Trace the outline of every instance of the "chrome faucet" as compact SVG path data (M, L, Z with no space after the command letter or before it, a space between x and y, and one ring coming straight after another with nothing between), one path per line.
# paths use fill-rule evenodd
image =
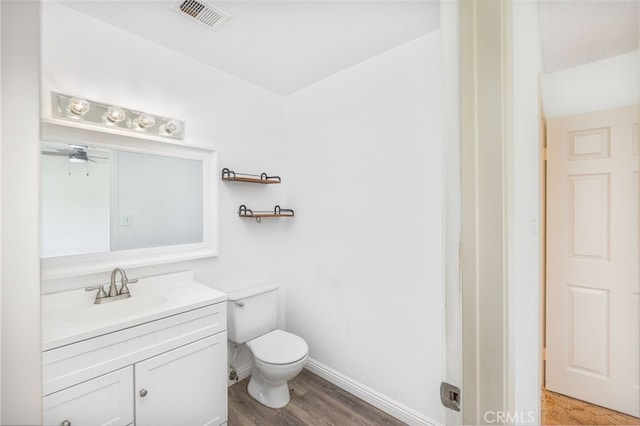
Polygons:
M104 289L104 285L85 288L85 291L89 291L98 290L94 303L95 304L100 304L131 297L131 295L127 285L138 282L138 280L136 279L129 280L123 268L119 267L115 267L111 273L109 290L107 295ZM116 277L118 272L120 272L121 278L121 286L118 290L116 283Z
M113 297L120 295L128 295L125 297L130 297L130 293L127 284L130 283L135 283L138 281L137 279L129 280L123 268L117 266L111 273L109 293L108 296ZM121 278L121 287L118 291L115 281L118 272L120 272Z

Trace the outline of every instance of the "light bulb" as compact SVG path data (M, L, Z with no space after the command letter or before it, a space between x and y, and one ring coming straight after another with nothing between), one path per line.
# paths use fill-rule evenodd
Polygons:
M155 123L155 119L153 115L146 113L140 113L137 118L133 120L133 123L137 129L143 130L152 127Z
M182 124L181 122L177 120L172 119L168 121L168 122L161 126L159 130L161 134L169 136L179 134L182 130Z
M123 108L116 106L110 106L107 111L107 112L103 114L102 118L104 123L109 125L118 123L122 121L126 118L126 113Z
M81 118L90 110L90 106L89 102L85 99L74 97L69 99L66 110L67 112L67 116L74 118Z

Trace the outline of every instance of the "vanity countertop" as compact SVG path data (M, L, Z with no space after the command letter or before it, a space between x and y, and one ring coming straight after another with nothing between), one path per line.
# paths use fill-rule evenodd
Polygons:
M100 304L94 304L96 291L87 292L83 289L42 295L42 339L44 351L98 336L220 302L226 301L227 295L195 281L192 270L170 274L141 278L137 283L129 285L131 298ZM108 292L108 284L105 288Z

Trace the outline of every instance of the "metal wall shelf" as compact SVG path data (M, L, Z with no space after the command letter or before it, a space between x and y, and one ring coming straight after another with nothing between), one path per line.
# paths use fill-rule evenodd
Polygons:
M263 184L277 184L281 183L281 178L278 176L269 176L265 173L262 173L259 175L243 173L237 173L225 167L222 171L222 181L231 181L252 183Z
M283 209L277 204L272 211L259 211L248 209L245 205L241 205L238 211L238 215L243 218L255 218L259 223L262 218L294 217L295 212L291 209Z

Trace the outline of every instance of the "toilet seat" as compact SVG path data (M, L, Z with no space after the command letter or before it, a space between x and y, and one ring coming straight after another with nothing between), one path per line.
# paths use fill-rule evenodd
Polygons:
M272 331L247 342L247 345L255 358L267 364L282 365L294 363L306 357L308 353L308 346L304 339L296 335L277 329Z

